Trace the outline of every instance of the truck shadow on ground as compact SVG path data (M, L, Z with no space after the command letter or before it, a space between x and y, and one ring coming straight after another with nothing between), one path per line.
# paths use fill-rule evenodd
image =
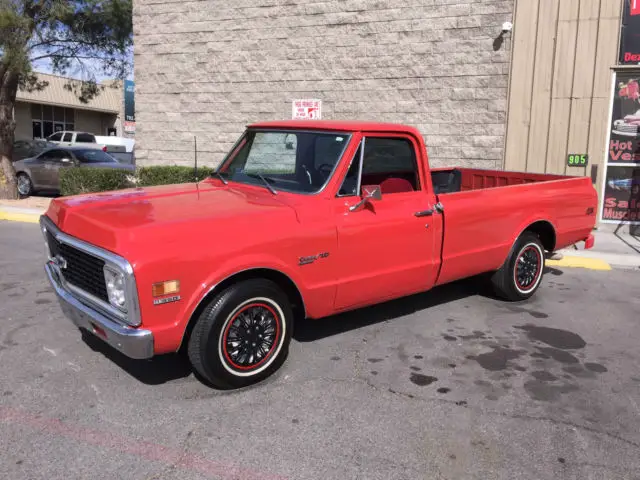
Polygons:
M173 354L160 355L147 360L135 360L127 357L104 342L95 336L86 332L82 331L82 338L85 344L94 351L102 354L111 361L142 383L149 385L158 385L183 378L188 377L192 372L191 367L185 356L177 353Z
M311 342L353 330L388 321L440 305L478 295L495 299L488 276L483 275L458 281L435 288L427 292L413 295L317 320L303 320L296 323L293 339L299 342ZM82 332L82 338L85 344L94 351L100 353L137 380L148 385L158 385L188 377L193 371L185 355L179 353L162 355L146 360L136 360L128 358L95 336L86 332ZM562 275L561 271L547 267L545 274Z

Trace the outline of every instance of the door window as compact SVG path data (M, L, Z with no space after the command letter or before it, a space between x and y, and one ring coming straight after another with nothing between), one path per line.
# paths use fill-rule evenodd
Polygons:
M51 150L47 151L40 155L39 159L44 161L53 162L59 161L63 156L64 152L60 150L54 149L55 150Z
M61 141L62 136L62 132L57 132L49 137L49 140L52 141Z
M420 186L414 147L409 139L394 137L366 137L360 185L380 185L383 195L415 191L420 190ZM353 196L358 195L357 189L360 166L360 147L349 168L339 192L339 196Z
M63 141L66 142L71 142L72 140L72 133L68 132L64 133Z

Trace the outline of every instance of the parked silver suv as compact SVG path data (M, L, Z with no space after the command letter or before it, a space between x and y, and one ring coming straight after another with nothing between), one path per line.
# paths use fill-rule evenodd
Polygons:
M132 172L136 170L134 165L121 163L107 153L99 149L84 147L63 147L48 149L36 156L15 162L14 166L17 174L18 188L20 195L27 196L36 191L43 191L59 193L60 189L60 177L59 173L61 168L110 168L127 170Z

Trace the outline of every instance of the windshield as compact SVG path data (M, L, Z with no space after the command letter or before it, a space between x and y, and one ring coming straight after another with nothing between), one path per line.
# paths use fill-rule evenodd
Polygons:
M76 158L82 163L118 163L116 159L101 150L97 149L83 149L81 150L74 150L73 152Z
M343 133L310 132L294 131L264 131L248 131L223 163L218 173L226 180L265 186L276 191L280 190L298 193L316 193L322 189L332 174L346 147L350 136Z

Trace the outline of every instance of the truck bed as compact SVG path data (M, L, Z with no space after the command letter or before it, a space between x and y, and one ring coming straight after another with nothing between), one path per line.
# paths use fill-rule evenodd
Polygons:
M545 235L545 248L550 251L563 248L587 237L591 231L598 198L589 177L584 177L460 168L432 169L432 181L437 199L443 207L442 265L438 283L443 283L499 268L507 257L514 242L524 229L539 222L538 226Z
M522 172L517 172L490 170L463 168L441 168L432 170L432 181L435 193L439 194L454 193L464 191L476 190L514 185L535 183L572 178L567 176L548 174L541 174Z

